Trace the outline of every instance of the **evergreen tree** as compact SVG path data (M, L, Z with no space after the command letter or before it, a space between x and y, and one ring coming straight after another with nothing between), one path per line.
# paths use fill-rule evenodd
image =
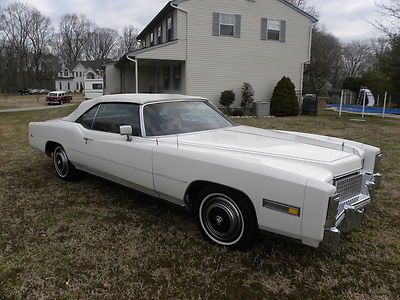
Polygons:
M274 90L273 95L271 101L271 114L278 117L289 116L297 116L299 113L299 103L296 94L295 90L295 86L292 82L289 77L283 77L278 83Z

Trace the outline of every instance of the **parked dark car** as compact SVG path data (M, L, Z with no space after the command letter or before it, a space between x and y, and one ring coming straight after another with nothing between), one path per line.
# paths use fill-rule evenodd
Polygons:
M30 93L29 89L25 88L23 89L22 89L18 91L20 94L21 95L29 95Z
M61 105L65 103L68 103L72 101L72 96L66 95L66 92L64 91L55 91L48 93L48 95L46 98L46 102L48 105L53 104L57 104Z

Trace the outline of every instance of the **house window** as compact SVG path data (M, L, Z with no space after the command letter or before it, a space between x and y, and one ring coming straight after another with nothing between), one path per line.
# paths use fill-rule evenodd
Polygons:
M80 72L80 76L78 77L82 77L82 72Z
M220 35L225 36L234 36L235 22L235 15L233 14L220 13Z
M92 89L95 90L101 90L103 87L101 83L96 83L98 84L92 84Z
M173 86L174 90L180 90L181 88L181 65L175 65L173 68Z
M274 40L278 41L280 40L281 26L281 21L277 20L273 20L269 19L268 22L268 39L270 40Z
M167 42L172 41L173 37L173 21L172 16L167 18Z
M152 33L154 32L150 33L150 45L153 46L154 44L154 33Z
M162 43L162 26L160 26L162 25L158 26L157 31L157 43L160 44Z
M76 86L76 91L79 91L79 83L77 81Z
M68 77L68 70L65 70L64 73L64 77Z
M170 71L169 67L165 67L167 68L164 68L163 72L163 76L164 90L168 90L169 89L170 81Z
M59 90L62 90L62 83L60 81L59 86Z
M70 91L70 82L68 82L67 87L68 85L67 90Z

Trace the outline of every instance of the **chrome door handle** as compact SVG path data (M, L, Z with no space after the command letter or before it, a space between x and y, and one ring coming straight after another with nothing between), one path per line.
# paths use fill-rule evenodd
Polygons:
M86 145L88 142L89 141L93 141L93 139L88 138L84 138Z

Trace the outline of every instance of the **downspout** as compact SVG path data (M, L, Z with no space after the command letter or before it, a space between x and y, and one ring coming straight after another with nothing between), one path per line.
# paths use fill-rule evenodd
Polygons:
M127 53L126 58L130 61L131 61L135 63L135 86L136 94L138 94L138 81L139 83L138 78L138 59L136 58L137 59L130 58L128 54Z
M179 7L178 7L172 0L170 4L171 6L171 7L183 12L186 13L186 52L185 71L185 93L187 96L188 92L188 71L187 73L188 65L188 55L189 37L189 11L186 10Z
M308 55L308 59L305 61L303 63L301 67L301 93L303 93L304 77L305 64L306 64L310 63L311 59L312 40L312 31L314 27L315 24L314 23L310 26L309 33L309 40Z

